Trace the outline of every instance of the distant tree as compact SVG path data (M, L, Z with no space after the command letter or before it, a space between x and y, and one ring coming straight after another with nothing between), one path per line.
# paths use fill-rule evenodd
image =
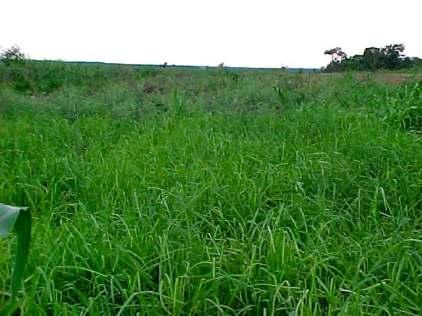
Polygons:
M326 72L330 72L350 70L367 70L374 71L380 69L388 69L390 70L407 68L411 67L415 64L414 60L404 56L403 52L405 48L403 44L391 44L393 45L388 45L383 48L369 47L365 49L363 55L356 55L349 57L338 47L325 51L324 53L332 56L332 61L325 69Z
M25 59L25 55L21 51L19 47L17 46L13 46L9 48L4 50L0 53L0 61L6 64L16 63L20 63L24 61Z
M396 44L392 45L388 45L384 48L381 50L383 55L384 55L384 63L386 68L389 69L396 69L400 68L403 58L404 60L404 55L403 53L405 49L404 45L402 44Z
M384 67L385 62L384 59L384 55L382 49L374 47L370 47L365 49L361 61L363 64L363 68L366 70L376 70Z
M331 55L332 59L331 63L332 62L340 62L344 59L347 58L347 54L339 47L334 48L330 49L324 51L324 54L329 55Z
M329 65L328 64L325 70L326 72L343 71L344 69L342 62L347 59L347 54L343 51L341 47L334 47L336 48L329 49L324 51L324 54L332 56L331 57L331 61Z
M409 62L413 65L418 68L421 68L422 70L422 59L417 57L413 57L415 58L409 58Z

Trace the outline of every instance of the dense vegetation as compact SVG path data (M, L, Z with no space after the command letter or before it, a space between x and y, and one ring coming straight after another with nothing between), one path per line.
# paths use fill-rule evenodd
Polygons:
M196 70L25 61L0 64L0 203L28 206L33 214L33 242L24 284L18 304L21 315L157 315L163 314L298 315L421 314L422 280L422 192L422 80L410 74L396 85L387 84L373 75L288 74L280 71L238 73L222 69ZM0 241L0 307L10 299L10 259L14 239Z
M356 55L348 57L346 53L339 47L328 50L324 53L332 56L332 61L325 69L326 72L350 71L368 71L383 70L416 69L420 68L422 65L420 58L411 58L404 55L405 48L403 44L394 44L383 47L384 48L370 47L365 49L363 55Z

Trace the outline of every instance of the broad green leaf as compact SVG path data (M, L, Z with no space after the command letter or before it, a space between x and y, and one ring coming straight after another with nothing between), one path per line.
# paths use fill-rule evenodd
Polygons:
M17 251L16 255L15 264L12 277L12 295L16 296L22 281L23 274L25 265L27 261L28 257L31 235L31 216L29 210L21 210L15 224L15 230L17 234L18 241L17 246Z
M31 216L29 210L24 207L16 207L3 204L0 204L0 236L5 236L14 229L17 235L17 250L12 277L12 296L16 297L18 291L21 285L25 265L28 257L31 234Z
M27 208L20 207L16 207L3 204L0 203L0 237L4 237L5 236L13 230L16 221L18 217L20 211L25 209Z

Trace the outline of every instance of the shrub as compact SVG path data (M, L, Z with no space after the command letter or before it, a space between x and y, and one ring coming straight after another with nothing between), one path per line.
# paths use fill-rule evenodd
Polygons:
M9 48L0 53L0 61L8 65L15 63L23 63L25 60L25 55L23 54L18 46L13 46Z

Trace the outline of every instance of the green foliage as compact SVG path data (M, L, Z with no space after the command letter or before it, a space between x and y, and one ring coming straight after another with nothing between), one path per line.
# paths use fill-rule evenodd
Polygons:
M12 231L15 231L18 239L16 255L12 278L12 297L16 297L18 291L21 286L25 265L28 259L29 247L31 236L31 218L29 210L27 208L8 206L10 205L0 204L0 237L4 237Z
M16 92L31 94L48 94L58 90L65 86L75 87L86 90L87 92L91 93L97 90L113 78L120 80L123 78L126 80L134 80L139 77L138 73L128 67L123 66L119 67L103 66L96 64L89 64L67 63L56 61L43 61L23 60L22 62L16 63L0 63L0 83L11 86Z
M366 70L373 71L381 69L392 70L411 68L411 67L415 66L415 62L408 57L404 57L403 53L405 48L403 44L394 44L392 45L388 45L383 48L370 47L365 49L363 55L357 55L349 57L338 48L343 55L340 59L333 58L332 62L325 69L326 72L346 71L360 70L358 71ZM338 54L338 50L333 49L325 51L325 54Z
M25 55L23 54L18 46L13 46L7 49L6 49L0 53L0 62L7 65L16 64L20 64L24 62L25 60Z
M284 105L288 103L289 102L289 98L288 95L287 90L282 90L281 88L277 87L274 86L273 88L279 101L281 105Z
M411 85L405 85L394 91L387 96L386 109L387 114L385 118L389 124L397 125L407 130L422 132L422 83L416 83Z
M422 149L419 135L388 113L392 107L411 107L420 103L420 84L410 76L409 82L395 86L383 84L373 74L363 78L354 74L287 74L281 71L231 73L227 71L144 67L123 70L106 66L63 64L63 86L47 94L18 92L6 81L0 82L0 200L29 206L34 217L31 257L27 264L32 277L25 279L25 295L16 302L21 315L204 315L268 315L289 314L304 315L419 314L422 289L421 225ZM0 256L0 289L8 288L9 256ZM0 254L8 254L12 245L3 239L0 243ZM101 74L98 86L91 86L95 71ZM0 307L10 298L5 292L0 292Z

